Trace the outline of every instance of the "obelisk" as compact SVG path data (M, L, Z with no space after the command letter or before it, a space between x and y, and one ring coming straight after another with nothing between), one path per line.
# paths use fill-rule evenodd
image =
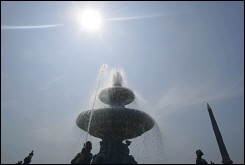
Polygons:
M207 102L207 107L211 121L212 125L215 135L220 151L222 158L222 163L225 164L232 164L233 162L230 158L224 143L223 140L222 136L216 121L211 108Z

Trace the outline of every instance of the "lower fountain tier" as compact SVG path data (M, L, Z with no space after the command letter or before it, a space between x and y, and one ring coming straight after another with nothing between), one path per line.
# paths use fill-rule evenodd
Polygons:
M139 136L143 134L143 133L152 129L155 123L153 119L147 114L144 112L135 109L123 108L115 108L109 107L111 108L106 108L90 110L81 113L78 117L76 122L78 126L78 127L87 132L88 132L88 127L91 113L93 112L92 116L89 130L89 134L98 138L105 139L111 139L111 138L117 141L121 141L127 139L131 139Z

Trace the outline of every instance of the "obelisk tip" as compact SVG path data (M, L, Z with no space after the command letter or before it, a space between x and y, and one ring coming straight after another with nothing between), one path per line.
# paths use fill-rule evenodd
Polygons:
M207 108L210 109L212 108L210 106L207 102Z

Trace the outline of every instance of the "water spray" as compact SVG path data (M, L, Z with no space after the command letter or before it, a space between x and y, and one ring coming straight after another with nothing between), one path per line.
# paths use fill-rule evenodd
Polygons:
M89 117L88 129L85 140L85 144L86 143L88 138L90 127L91 122L93 114L94 110L93 112L95 103L97 96L98 91L100 84L101 80L104 70L108 68L108 65L107 64L103 64L100 70L100 72L98 81L96 90L95 95L92 106L90 118Z

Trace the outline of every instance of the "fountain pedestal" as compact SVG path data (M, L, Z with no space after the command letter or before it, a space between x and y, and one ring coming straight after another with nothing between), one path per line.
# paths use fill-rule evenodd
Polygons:
M99 95L99 99L106 104L110 105L110 107L90 110L83 112L79 115L77 119L77 123L78 127L87 132L91 135L98 138L103 139L100 143L100 150L98 154L94 155L92 163L97 164L97 163L120 164L137 164L132 155L129 155L129 148L130 142L126 139L131 139L139 136L153 128L155 123L153 119L147 114L141 111L134 109L125 108L125 105L130 104L135 99L134 93L130 89L122 87L122 78L119 72L116 71L113 76L113 86L102 90ZM127 143L122 143L125 139Z

